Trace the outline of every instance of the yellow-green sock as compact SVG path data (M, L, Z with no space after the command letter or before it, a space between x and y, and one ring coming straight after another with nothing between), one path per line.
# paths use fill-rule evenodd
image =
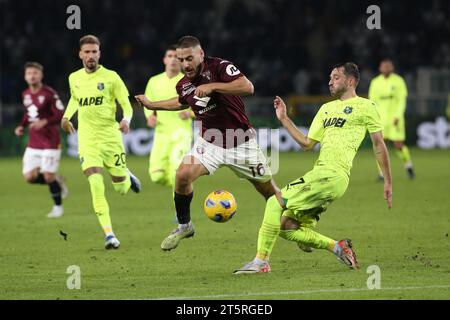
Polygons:
M332 251L336 243L336 241L321 234L312 230L312 229L304 227L300 227L299 229L285 230L280 230L280 236L285 239L291 241L298 242L311 247L319 249L327 249Z
M259 231L257 249L257 253L256 258L263 260L268 260L279 234L281 222L281 217L284 210L280 205L275 195L267 199L266 207L263 220L262 225Z
M101 226L106 236L113 234L112 225L109 213L109 207L105 197L105 189L104 184L103 177L100 173L96 173L89 176L88 179L90 186L91 193L94 210L97 216Z
M131 185L131 181L129 176L126 176L125 180L120 182L113 182L113 186L116 192L117 192L123 195L127 193L129 190Z
M395 149L395 151L398 157L401 159L405 166L405 168L411 168L412 166L411 158L409 150L409 148L405 145L404 144L401 150Z

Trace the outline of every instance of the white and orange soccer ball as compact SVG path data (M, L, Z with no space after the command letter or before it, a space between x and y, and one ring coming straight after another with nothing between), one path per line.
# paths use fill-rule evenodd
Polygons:
M208 218L216 222L222 223L226 222L232 218L235 214L237 209L237 204L235 199L233 195L229 192L225 190L217 190L210 193L206 198L204 202L204 211Z

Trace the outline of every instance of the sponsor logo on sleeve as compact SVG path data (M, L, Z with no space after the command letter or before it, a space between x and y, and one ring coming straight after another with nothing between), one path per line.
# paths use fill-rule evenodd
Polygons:
M227 75L231 76L235 76L239 74L240 74L240 70L236 68L233 64L231 64L226 67L226 71Z

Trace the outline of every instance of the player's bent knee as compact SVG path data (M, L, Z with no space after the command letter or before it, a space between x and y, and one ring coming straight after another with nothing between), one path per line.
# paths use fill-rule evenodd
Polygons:
M179 169L176 173L176 185L179 187L185 187L191 184L192 180L192 176L189 170Z
M286 217L283 216L281 219L281 224L280 229L284 231L291 230L295 230L299 229L300 225L299 224L296 220Z
M55 181L56 177L57 176L53 173L46 173L48 172L44 173L44 178L46 183L49 184Z
M32 174L26 174L23 176L25 181L28 183L33 183L35 181L36 177Z
M394 148L398 150L401 150L403 147L404 146L403 142L396 141L395 143L394 141Z
M36 180L40 172L39 169L34 169L32 170L27 172L23 174L24 180L28 183L35 183Z

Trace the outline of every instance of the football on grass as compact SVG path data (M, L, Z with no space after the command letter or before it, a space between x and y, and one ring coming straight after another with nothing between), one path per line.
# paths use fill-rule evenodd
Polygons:
M210 193L206 198L204 204L204 211L207 216L213 221L221 223L226 222L232 218L235 214L237 209L237 204L235 199L233 195L229 192L225 190L217 190Z

